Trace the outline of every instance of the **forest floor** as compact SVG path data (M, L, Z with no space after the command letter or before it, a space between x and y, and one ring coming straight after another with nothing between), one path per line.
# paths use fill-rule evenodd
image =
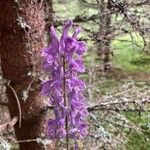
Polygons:
M85 63L87 67L91 72L91 80L88 74L88 76L86 75L82 77L87 80L87 84L91 84L89 90L92 87L91 95L93 100L97 99L101 99L101 97L105 96L108 94L114 94L120 92L120 90L124 86L128 85L132 85L136 87L136 88L139 93L139 95L137 93L133 95L129 92L125 94L130 95L131 99L136 100L140 94L142 98L142 95L144 98L146 92L147 96L150 94L150 54L148 54L134 47L133 43L129 42L125 42L114 40L112 43L112 47L114 50L114 56L110 59L112 59L112 68L110 72L105 73L105 78L101 78L101 75L99 76L101 73L99 69L97 69L100 65L100 64L96 58L95 60L95 52L89 51L86 57L85 58ZM124 149L122 146L121 150L123 149L128 150L149 150L150 144L150 112L138 113L140 112L125 112L120 114L122 114L122 115L137 126L142 129L142 133L139 133L134 131L129 134L127 140L124 140ZM119 39L119 40L123 40L128 38L130 38L126 35L120 38ZM137 42L140 43L141 47L140 48L142 47L142 43L141 39L137 39L136 43ZM149 103L146 107L150 108ZM117 148L117 150L121 149ZM92 82L94 83L89 83ZM140 90L143 89L145 90Z
M138 113L140 112L124 112L123 115L132 122L143 130L140 134L136 132L135 131L128 135L128 140L127 140L125 145L124 145L126 150L149 150L150 146L150 112ZM117 85L121 83L122 85L126 82L131 83L129 82L134 82L134 85L140 89L141 88L145 88L145 90L144 89L143 93L146 92L150 94L150 72L147 70L144 71L146 72L139 70L138 72L138 70L130 72L122 70L117 68L113 68L112 71L112 80L109 73L109 80L115 82L112 84L107 84L108 86L104 87L107 89L105 89L107 92L108 88L109 88L113 89L109 86L114 86L117 88L116 84ZM150 106L148 103L148 108L150 108ZM133 97L133 99L136 99L136 97ZM124 83L122 82L123 80L124 82ZM141 93L139 94L142 94L142 91ZM144 98L144 93L143 96ZM149 69L148 67L147 69ZM146 88L144 87L148 87ZM150 61L149 62L150 64Z
M111 72L111 73L106 74L105 79L106 80L100 81L101 82L94 84L96 85L92 91L92 98L95 100L99 99L99 100L108 95L114 95L120 93L121 89L125 86L130 86L127 90L127 92L129 88L129 92L126 93L126 95L129 95L129 99L134 100L138 100L139 98L140 100L139 95L144 98L145 97L145 93L147 93L146 95L150 94L150 73L146 72L128 72L117 68L113 68ZM133 131L127 135L127 139L122 139L125 137L120 137L120 141L122 142L118 143L119 144L123 146L115 148L115 150L149 150L150 144L150 112L141 112L143 113L135 112L120 112L120 114L124 116L127 120L131 121L136 126L142 129L142 133L139 133L135 131ZM134 86L137 90L137 92L135 91L132 93L130 93L130 89L134 89ZM95 78L96 82L100 80L99 76L96 80ZM148 103L147 107L150 108L150 106ZM117 138L115 142L118 140ZM97 102L96 100L95 103Z

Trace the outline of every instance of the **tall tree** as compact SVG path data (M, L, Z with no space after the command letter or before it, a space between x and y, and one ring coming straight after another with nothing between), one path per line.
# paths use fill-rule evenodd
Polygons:
M99 27L99 34L101 41L100 39L98 50L98 55L101 56L102 61L103 65L103 67L102 67L104 72L110 69L111 68L110 63L110 58L111 50L110 45L111 40L109 35L111 34L111 12L109 11L111 8L111 4L110 0L107 1L107 2L104 0L102 0L99 2L100 6L100 15L99 22L100 20Z
M45 12L44 14L45 6L45 1L41 0L22 0L18 1L8 0L1 0L0 3L0 39L1 43L0 50L3 75L8 82L6 91L8 96L9 101L8 106L10 112L11 118L18 116L18 121L15 127L15 133L18 140L24 140L40 138L44 131L46 118L46 114L41 112L46 103L46 100L44 100L40 93L40 85L41 81L40 79L43 75L41 68L41 50L45 43L44 39L45 35ZM39 150L43 149L43 145L33 140L33 142L20 142L20 150ZM51 1L48 3L52 5Z

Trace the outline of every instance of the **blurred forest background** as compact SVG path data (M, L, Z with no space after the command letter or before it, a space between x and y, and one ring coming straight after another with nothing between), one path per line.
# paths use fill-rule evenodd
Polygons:
M48 146L49 141L46 137L44 132L40 125L45 128L46 122L46 118L51 114L51 110L47 104L47 100L40 96L40 83L45 79L45 75L41 70L40 52L41 48L46 46L49 41L49 27L53 24L57 29L57 33L61 32L63 22L68 19L72 19L76 26L82 26L82 32L79 38L87 42L88 50L84 57L84 61L86 66L86 72L80 76L86 81L87 89L85 93L87 99L89 115L88 121L90 125L89 134L85 139L79 142L80 149L91 150L150 150L150 55L150 0L41 0L0 0L0 56L1 60L0 73L0 150L15 149L37 150L42 149L57 149ZM63 149L63 144L58 148ZM36 145L43 145L42 148ZM19 127L21 121L21 129Z

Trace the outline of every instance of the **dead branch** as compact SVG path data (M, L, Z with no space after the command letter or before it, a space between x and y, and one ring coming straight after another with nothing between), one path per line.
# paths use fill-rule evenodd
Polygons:
M144 110L141 106L142 104L142 106L146 104L150 103L150 99L149 98L145 98L141 100L132 100L134 101L128 100L122 100L122 102L119 98L119 100L104 102L91 106L87 108L90 113L90 111L103 110L109 110L120 111L131 112L129 111L136 112L150 112L150 110ZM136 106L140 106L136 108L129 108L130 103L131 104L135 104Z
M119 112L119 111L130 112L150 112L150 110L142 109L144 108L140 106L142 105L142 106L150 103L150 100L148 96L147 98L145 98L141 100L132 100L134 101L128 100L119 100L121 99L105 102L101 102L98 104L96 104L92 106L88 106L87 108L89 112L101 110L106 111L111 111L109 110ZM38 115L33 117L40 117L38 116L48 111L49 110L53 110L53 107L51 106L47 106L43 108L39 111L39 114L36 114ZM136 108L129 108L130 104L132 104L136 105ZM138 106L140 107L137 107Z
M133 2L129 4L128 3L129 7L134 7L132 6L136 7L144 5L150 5L150 1L148 0L144 0L146 1L136 2L138 3Z
M146 41L144 37L144 33L143 28L142 30L140 23L139 25L139 21L138 21L130 15L129 16L128 11L127 9L128 5L127 3L115 2L114 0L110 0L110 1L112 5L111 10L114 10L119 13L122 14L127 22L130 23L131 27L139 33L143 40L144 44L143 50L141 51L144 51L146 46L147 46Z

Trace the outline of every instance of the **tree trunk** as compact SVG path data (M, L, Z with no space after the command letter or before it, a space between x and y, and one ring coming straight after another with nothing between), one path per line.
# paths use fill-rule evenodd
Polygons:
M101 41L99 44L98 52L98 56L101 57L103 65L102 70L105 72L111 68L110 61L110 57L111 51L110 44L111 40L109 36L111 33L111 12L109 11L111 8L111 4L110 0L106 1L108 2L106 4L105 0L101 0L101 6L100 10L102 15L100 17L100 24L99 33L101 34L99 34Z
M10 112L11 118L18 116L19 120L15 126L15 133L18 140L25 140L32 139L41 138L44 133L46 117L46 114L40 114L40 110L46 105L46 100L44 100L40 93L40 85L43 74L41 70L41 48L44 47L45 26L44 13L44 5L42 1L20 0L22 1L6 0L1 0L0 3L0 42L0 49L2 68L4 78L8 80L7 88L6 92L7 92L9 103L8 107ZM44 149L42 144L35 141L31 142L23 142L19 143L21 150L39 150ZM21 121L21 127L18 126Z
M45 5L45 20L46 26L45 24L46 28L45 26L46 31L45 29L46 33L45 36L46 34L46 39L47 47L50 41L50 37L49 34L50 26L53 25L53 6L52 8L53 4L52 6L53 1L51 0L45 0L44 7Z

